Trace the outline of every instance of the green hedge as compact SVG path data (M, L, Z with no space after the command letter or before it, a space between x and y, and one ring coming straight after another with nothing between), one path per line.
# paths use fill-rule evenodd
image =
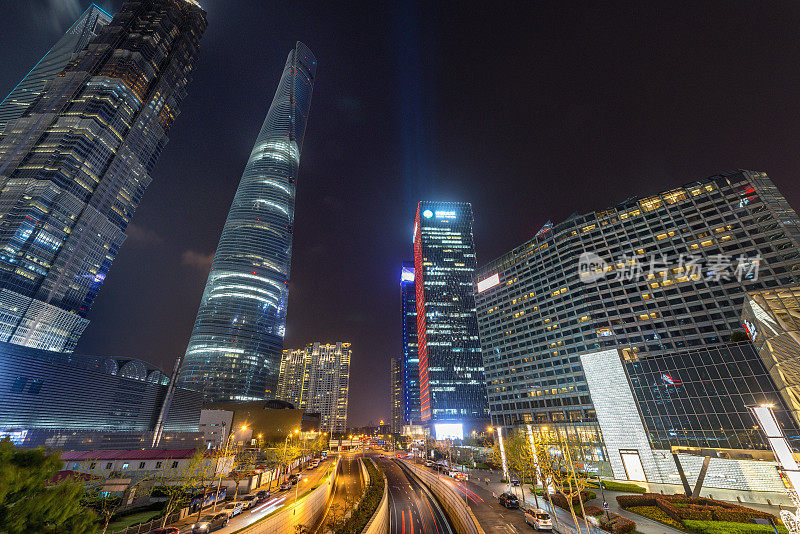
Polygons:
M779 522L772 514L730 503L704 498L692 498L681 495L663 495L651 493L640 495L623 495L617 497L617 501L622 509L630 509L636 507L656 507L676 522L683 522L687 520L711 522L726 522L751 524L750 520L754 518L772 519Z
M611 481L607 481L603 480L602 483L603 489L611 491L616 491L632 493L643 494L647 492L646 489L638 485L630 483L626 483Z
M370 483L366 490L362 499L353 512L351 516L345 523L335 530L335 534L360 534L363 530L377 509L383 496L384 486L384 480L382 474L373 461L365 458L364 462L370 477Z
M748 523L713 521L685 520L683 522L686 527L699 534L771 534L774 532L772 526ZM788 534L788 530L782 526L777 526L779 534Z
M642 516L664 524L679 530L685 530L683 523L675 520L666 514L657 506L635 506L627 508L628 510Z

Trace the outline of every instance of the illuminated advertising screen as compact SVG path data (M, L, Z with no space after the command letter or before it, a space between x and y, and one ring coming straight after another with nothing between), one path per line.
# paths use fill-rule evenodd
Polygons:
M477 285L478 292L480 293L491 288L496 286L500 284L499 273L495 273L487 278L478 282Z
M463 428L461 423L437 423L434 425L436 437L436 440L454 439L463 440Z

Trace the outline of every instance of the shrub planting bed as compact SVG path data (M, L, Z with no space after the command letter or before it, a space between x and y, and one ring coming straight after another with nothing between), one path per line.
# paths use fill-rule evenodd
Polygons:
M771 519L780 525L779 520L769 513L726 502L705 498L692 498L681 495L664 495L648 493L640 495L623 495L616 498L621 508L631 511L673 527L691 531L712 534L727 532L734 534L749 532L761 532L759 525L752 523L750 519ZM728 525L728 530L721 530L723 524ZM764 532L772 532L771 528Z
M602 485L603 489L611 491L616 491L630 493L642 494L646 493L646 489L638 485L630 483L624 483L612 481L607 481L603 480ZM595 487L599 487L599 484L596 479L589 482Z
M700 534L774 534L772 526L749 523L749 524L733 522L707 521L687 520L683 522L690 531ZM777 526L779 534L788 534L788 530L783 526Z
M335 530L335 534L357 534L361 532L372 517L380 503L383 495L384 487L384 480L381 472L371 459L365 459L364 462L370 477L370 483L365 492L363 497L349 519L342 525Z

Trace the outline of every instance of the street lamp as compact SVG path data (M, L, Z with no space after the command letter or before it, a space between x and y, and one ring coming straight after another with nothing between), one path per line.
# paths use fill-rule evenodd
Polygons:
M222 475L222 471L220 470L218 483L217 490L217 495L215 495L214 503L212 509L212 513L214 513L218 501L218 497L221 486ZM235 435L234 431L227 437L225 448L223 454L223 458L226 459L226 465L227 463L228 448L231 440ZM202 511L202 501L200 504L200 508Z
M296 515L296 506L298 495L300 483L308 480L307 477L303 478L296 483L296 492L294 502L294 506L293 515Z

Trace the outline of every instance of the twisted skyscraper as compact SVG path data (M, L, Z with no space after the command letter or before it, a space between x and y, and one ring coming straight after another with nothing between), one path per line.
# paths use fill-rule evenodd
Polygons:
M55 351L71 352L89 321L85 318L125 237L125 231L141 199L182 100L206 22L205 12L194 2L183 0L143 0L126 2L110 24L102 27L56 76L35 70L26 80L48 78L46 85L18 118L11 118L0 135L0 341Z
M316 61L309 48L299 42L288 56L278 88L247 163L222 232L180 373L180 383L185 387L203 391L207 401L238 400L255 400L275 397L283 346L292 245L296 180L316 69Z

